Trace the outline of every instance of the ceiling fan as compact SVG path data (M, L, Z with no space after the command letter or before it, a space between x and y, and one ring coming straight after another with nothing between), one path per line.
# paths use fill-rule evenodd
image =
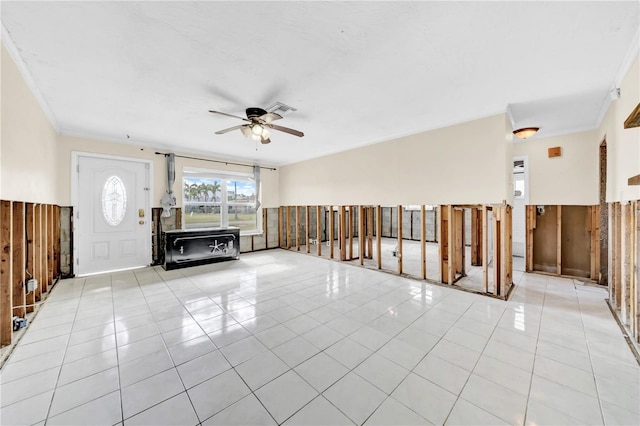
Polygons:
M268 112L261 108L251 107L246 109L246 118L218 111L209 110L210 113L218 114L235 118L248 122L247 124L242 124L215 132L217 134L224 134L239 129L245 136L250 138L263 144L267 144L271 142L269 129L277 130L300 137L304 137L304 133L293 129L273 124L271 122L284 118L280 115L273 112Z

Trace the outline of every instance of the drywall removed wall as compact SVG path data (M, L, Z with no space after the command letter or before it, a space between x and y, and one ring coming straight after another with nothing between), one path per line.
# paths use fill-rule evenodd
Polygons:
M1 83L2 88L1 97L1 139L0 180L1 184L0 193L3 199L42 203L58 203L56 188L58 166L55 161L56 155L56 130L46 116L18 69L6 48L2 45L1 49L2 65Z
M563 204L586 205L598 205L599 150L599 142L597 132L593 131L582 132L553 137L516 141L513 145L513 156L527 156L528 160L529 182L529 204L540 205L559 205ZM560 157L548 158L548 149L552 147L560 147L562 153Z
M512 158L510 138L505 137L507 131L505 113L443 128L392 140L282 167L280 173L280 202L285 205L328 204L378 204L385 205L430 203L435 204L464 204L499 203L508 198Z
M59 205L71 205L71 165L72 151L144 159L153 161L153 206L160 206L160 201L166 190L167 183L166 175L167 171L166 160L164 156L155 154L156 150L152 148L136 146L129 144L101 141L93 139L62 135L58 139L58 153L57 160L59 167L59 180L57 189L60 196ZM187 166L205 169L251 173L252 168L244 166L235 166L177 157L175 164L176 175L173 190L176 195L178 208L182 206L182 183L183 167ZM279 207L278 191L279 181L279 170L274 171L263 169L261 173L261 195L263 207ZM182 153L186 156L208 158L204 156Z

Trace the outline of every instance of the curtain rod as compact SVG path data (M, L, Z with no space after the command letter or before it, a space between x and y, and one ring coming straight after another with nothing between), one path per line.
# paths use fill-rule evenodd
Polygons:
M249 167L254 167L254 165L238 163L225 161L215 160L208 159L195 157L185 156L174 154L175 157L197 160L224 164L227 165L235 165ZM265 169L275 171L278 169L269 167L259 166L261 169ZM155 152L156 155L162 155L166 157L170 153Z

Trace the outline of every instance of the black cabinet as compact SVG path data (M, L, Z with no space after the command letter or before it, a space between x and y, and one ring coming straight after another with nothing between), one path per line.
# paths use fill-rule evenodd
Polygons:
M164 254L163 266L165 270L235 259L239 259L240 249L240 242L239 227L223 228L166 231L162 233Z

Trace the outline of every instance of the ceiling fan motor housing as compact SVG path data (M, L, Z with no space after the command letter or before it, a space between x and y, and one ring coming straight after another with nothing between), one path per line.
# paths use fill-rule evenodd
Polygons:
M261 108L255 107L250 107L246 109L246 115L248 119L252 119L260 117L268 113L267 112L267 111Z

